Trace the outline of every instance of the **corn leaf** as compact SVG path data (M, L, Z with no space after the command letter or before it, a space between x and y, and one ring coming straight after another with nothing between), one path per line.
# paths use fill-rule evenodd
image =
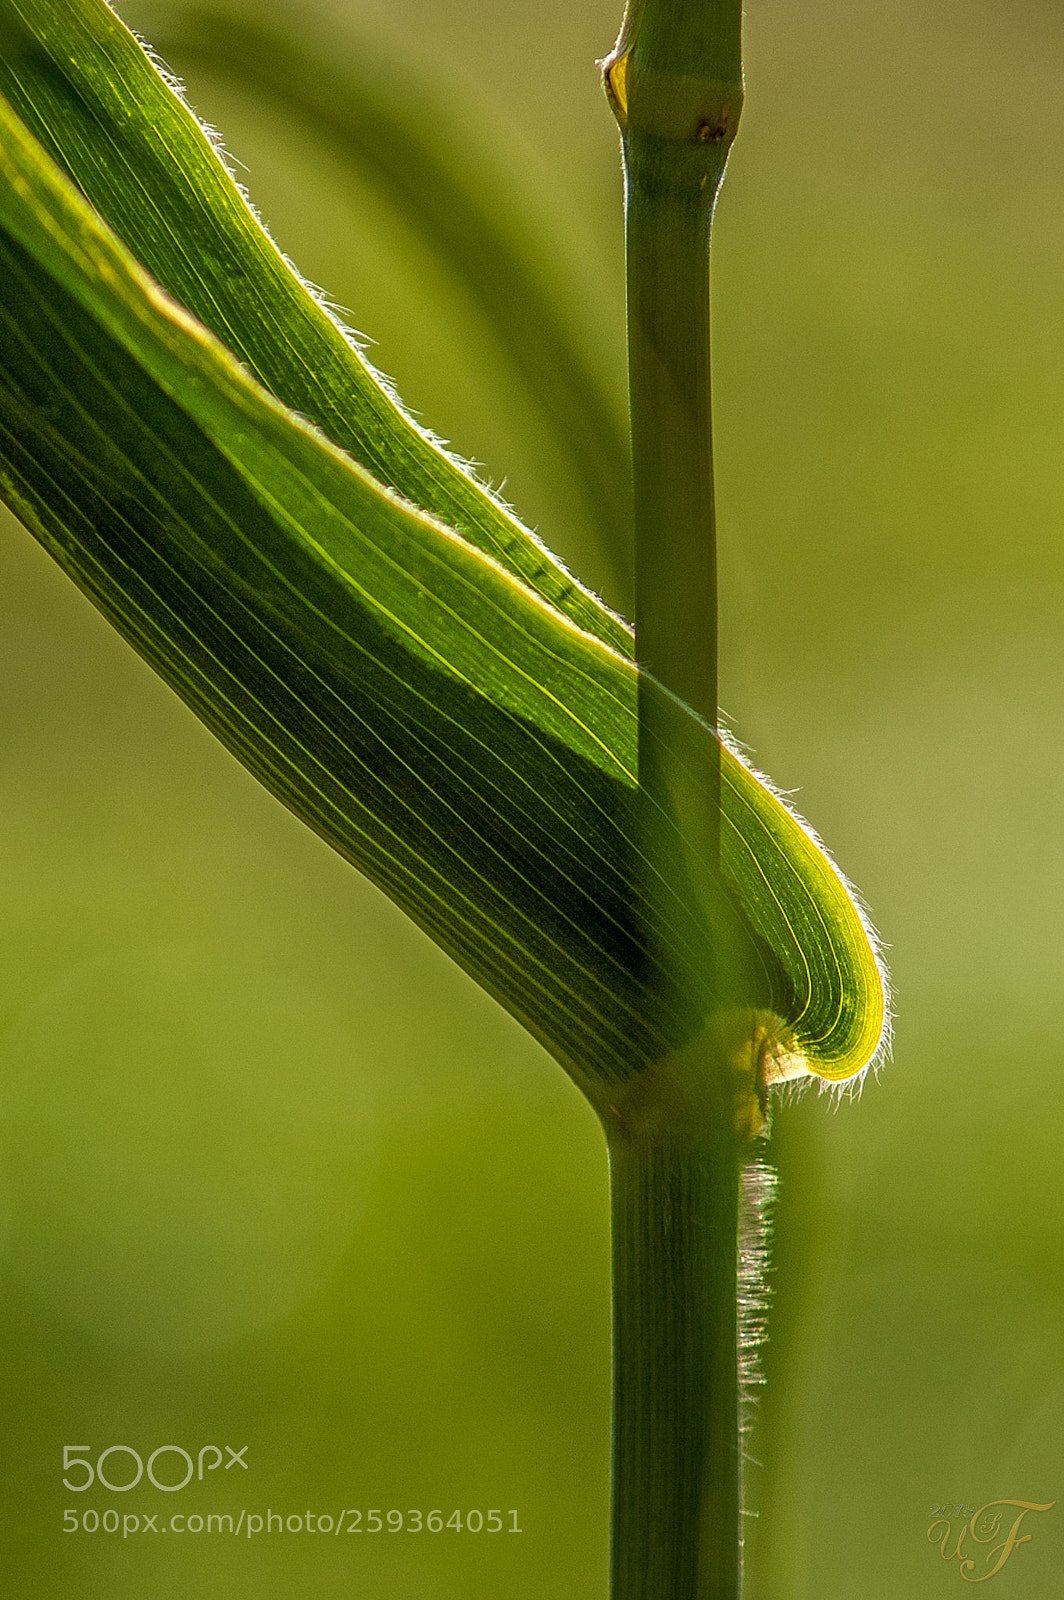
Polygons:
M305 821L372 877L591 1089L626 1078L690 1039L722 998L710 979L713 940L690 847L672 814L651 819L677 864L661 886L641 857L651 802L637 779L637 675L626 630L404 415L361 362L356 350L279 257L183 107L110 11L95 0L0 3L0 154L0 492L79 585L243 762ZM721 865L748 955L746 989L726 999L774 1013L791 1046L823 1077L845 1078L863 1067L879 1042L883 1013L881 979L865 927L840 878L797 821L730 751L723 754ZM654 686L667 710L659 721L698 764L716 758L713 734Z

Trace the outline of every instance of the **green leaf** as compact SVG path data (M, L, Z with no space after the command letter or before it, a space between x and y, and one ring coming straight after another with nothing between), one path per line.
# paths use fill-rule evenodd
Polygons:
M279 400L317 425L381 481L456 529L586 629L622 651L631 651L630 635L621 621L573 578L531 532L407 415L346 333L270 241L204 131L134 38L103 0L0 0L0 92L152 276L222 341Z
M493 150L445 83L383 49L380 41L348 15L322 32L308 25L307 11L272 5L268 18L229 6L162 0L147 12L152 47L181 64L199 63L259 96L274 112L297 119L370 180L448 264L496 334L583 491L589 519L598 532L605 563L622 593L631 586L631 485L627 421L572 319L559 279L567 265L563 227L550 205Z
M304 421L280 404L212 335L162 292L5 103L0 109L0 484L9 503L102 610L261 780L395 899L566 1064L593 1097L688 1041L722 1000L710 978L713 938L696 885L702 867L670 816L651 819L637 772L637 669L605 639L615 619L549 563L523 582L511 570L534 548L487 496L447 462L447 491L497 532L511 569L390 490L317 430L351 393L352 349L275 254L198 134L183 146L172 183L187 199L166 210L135 156L156 141L161 97L186 116L141 55L108 88L89 24L111 41L113 15L89 0L76 6L0 6L5 79L17 62L23 103L52 106L51 148L75 149L122 232L150 244L163 216L173 262L199 261L200 298L238 308L254 281L254 310L279 347L290 325L295 351L333 352L334 363L305 377ZM723 758L721 857L748 951L748 987L724 998L775 1015L779 1052L798 1051L821 1076L841 1079L861 1069L877 1046L884 1014L879 971L860 915L831 865L777 799L727 750ZM26 17L48 12L77 62L96 61L101 81L82 85L80 111L46 94L53 57L27 45ZM664 736L692 753L689 770L716 759L714 737L684 707L662 695ZM213 250L214 191L229 186L224 210L262 270L254 280ZM432 447L396 407L387 416L393 461L423 463ZM677 863L664 885L652 881L640 849L655 830ZM192 181L205 172L212 188L209 208Z

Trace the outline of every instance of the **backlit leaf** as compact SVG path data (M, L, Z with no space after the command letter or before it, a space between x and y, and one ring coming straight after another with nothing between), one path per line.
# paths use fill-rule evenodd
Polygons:
M97 0L0 2L1 83L16 104L0 106L0 485L9 503L89 596L253 772L317 831L386 890L595 1093L687 1042L722 999L711 982L713 941L691 846L638 785L637 675L627 630L394 405L345 336L278 256L199 130L116 18ZM747 951L747 989L722 998L775 1014L788 1048L829 1079L857 1073L878 1046L884 1012L879 972L862 921L840 878L800 825L731 752L723 752L721 865ZM714 736L676 701L661 722L697 762L713 758ZM642 855L653 829L678 869L659 883Z

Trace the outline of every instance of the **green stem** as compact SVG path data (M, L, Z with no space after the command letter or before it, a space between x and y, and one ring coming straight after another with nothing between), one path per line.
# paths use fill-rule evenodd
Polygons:
M612 1600L736 1600L740 1589L740 1484L737 1277L738 1193L743 1144L757 1125L751 1032L721 997L700 1036L633 1083L603 1117L610 1149L614 1256L614 1394ZM710 370L709 238L713 207L742 106L741 0L631 0L617 47L605 65L607 91L622 131L625 159L630 386L636 549L636 649L640 666L717 727L717 599ZM648 791L645 888L652 894L667 869L652 822L659 805L683 812L691 882L706 885L708 993L734 993L726 977L734 956L719 911L719 768L697 787L680 751L664 737L664 697L640 680L640 784Z
M626 186L629 363L636 541L636 639L640 664L717 726L715 512L711 431L709 241L712 211L741 109L740 5L734 0L647 0L630 12L606 74L608 92L623 133Z
M712 461L709 326L709 214L705 193L677 193L661 184L656 150L645 151L637 141L629 143L627 233L629 358L636 542L636 634L639 663L716 726L717 701L715 504Z
M613 1242L614 1382L612 1598L619 1600L736 1600L740 1577L739 1494L739 1412L737 1382L737 1292L738 1160L735 1145L698 1128L675 1130L658 1138L614 1132L610 1140Z

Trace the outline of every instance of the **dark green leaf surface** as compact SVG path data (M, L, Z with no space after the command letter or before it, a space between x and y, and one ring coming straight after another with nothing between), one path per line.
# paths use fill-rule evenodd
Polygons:
M0 170L0 249L6 289L0 314L0 469L5 497L88 594L229 746L292 809L375 880L593 1089L628 1076L694 1035L715 998L708 981L711 936L687 883L698 876L679 836L668 889L647 884L637 845L649 828L637 775L636 670L627 658L579 627L468 541L400 499L270 397L212 337L155 286L5 105ZM831 866L780 804L730 753L724 753L723 873L747 927L754 979L738 1001L776 1012L815 1072L841 1079L860 1069L876 1048L883 1022L880 977L858 914ZM155 204L126 161L107 166L134 124L155 125L127 83L125 97L99 95L71 144L99 142L89 166L113 172L102 192L123 195L121 213ZM299 318L348 346L300 285L273 271L255 304L274 329L287 327L275 290L307 300ZM707 751L712 735L672 701L676 737ZM3 7L4 35L25 63L25 8ZM557 597L570 613L589 605L606 632L613 619L579 589L563 586ZM68 9L66 37L88 17L110 29L111 15L88 3ZM175 213L167 222L178 256L189 243L189 215ZM320 397L301 410L321 425L335 415ZM425 440L396 409L391 424L422 448ZM203 283L225 279L218 261L202 258Z

